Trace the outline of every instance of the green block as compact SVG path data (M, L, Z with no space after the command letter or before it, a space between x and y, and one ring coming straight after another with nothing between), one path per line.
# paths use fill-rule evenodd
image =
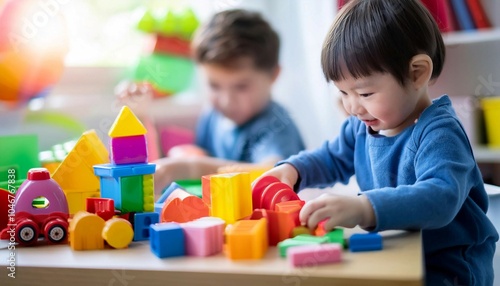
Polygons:
M297 239L295 238L297 237L293 238L286 239L278 243L277 248L278 246L279 252L281 257L286 257L286 253L288 248L296 246L306 245L317 244L321 244L320 242L311 240L303 240Z
M14 169L15 180L26 180L29 169L39 167L41 166L38 156L39 151L38 142L38 137L35 135L16 135L12 136L0 136L0 148L1 152L0 159L0 182L6 182L8 179L8 169Z
M144 201L143 188L143 178L142 174L137 176L128 176L120 178L121 192L121 211L125 213L132 212L143 212Z
M305 241L319 244L326 243L329 241L327 236L317 236L306 234L301 234L293 238L295 240Z
M334 230L327 233L326 233L324 237L328 238L328 242L331 243L338 243L344 246L344 247L346 246L344 236L344 229L338 228L340 229L334 229Z
M176 181L176 183L187 191L187 192L200 198L202 198L202 187L201 180L179 180L181 181Z

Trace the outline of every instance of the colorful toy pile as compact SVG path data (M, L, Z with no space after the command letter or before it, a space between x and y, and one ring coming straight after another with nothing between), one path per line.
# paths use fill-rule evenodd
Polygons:
M165 96L177 93L187 88L191 82L194 71L194 64L190 58L190 43L192 35L199 25L199 22L191 9L187 9L182 11L174 11L170 10L165 14L160 17L155 17L154 13L150 10L146 11L138 23L137 28L144 32L154 34L156 38L154 46L150 54L141 57L137 65L134 70L133 79L136 81L146 81L152 84L155 90L156 96Z

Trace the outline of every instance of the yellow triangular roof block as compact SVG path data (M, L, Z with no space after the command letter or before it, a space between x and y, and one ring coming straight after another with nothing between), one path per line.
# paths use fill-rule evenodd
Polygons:
M83 133L73 148L61 163L52 176L52 177L61 187L66 194L69 191L98 191L100 186L98 177L94 175L93 165L109 163L109 154L104 144L99 138L97 134L94 130L90 130Z
M128 106L123 106L119 114L115 120L108 133L111 138L133 136L146 134L147 130L131 110Z

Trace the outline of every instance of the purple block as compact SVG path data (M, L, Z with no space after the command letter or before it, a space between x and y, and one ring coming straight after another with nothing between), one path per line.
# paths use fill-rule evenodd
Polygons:
M119 165L124 164L147 163L148 159L147 148L146 143L146 139L145 135L136 135L138 136L119 137L115 138L111 138L110 143L111 163Z

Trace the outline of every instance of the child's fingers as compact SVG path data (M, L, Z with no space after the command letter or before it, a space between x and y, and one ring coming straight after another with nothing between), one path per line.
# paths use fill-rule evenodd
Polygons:
M328 209L325 205L325 207L320 208L313 212L309 217L307 221L307 227L312 230L315 230L320 222L331 217Z
M319 209L325 207L325 201L320 199L315 199L306 203L299 213L299 218L302 224L308 224L309 222L309 217L315 212Z

